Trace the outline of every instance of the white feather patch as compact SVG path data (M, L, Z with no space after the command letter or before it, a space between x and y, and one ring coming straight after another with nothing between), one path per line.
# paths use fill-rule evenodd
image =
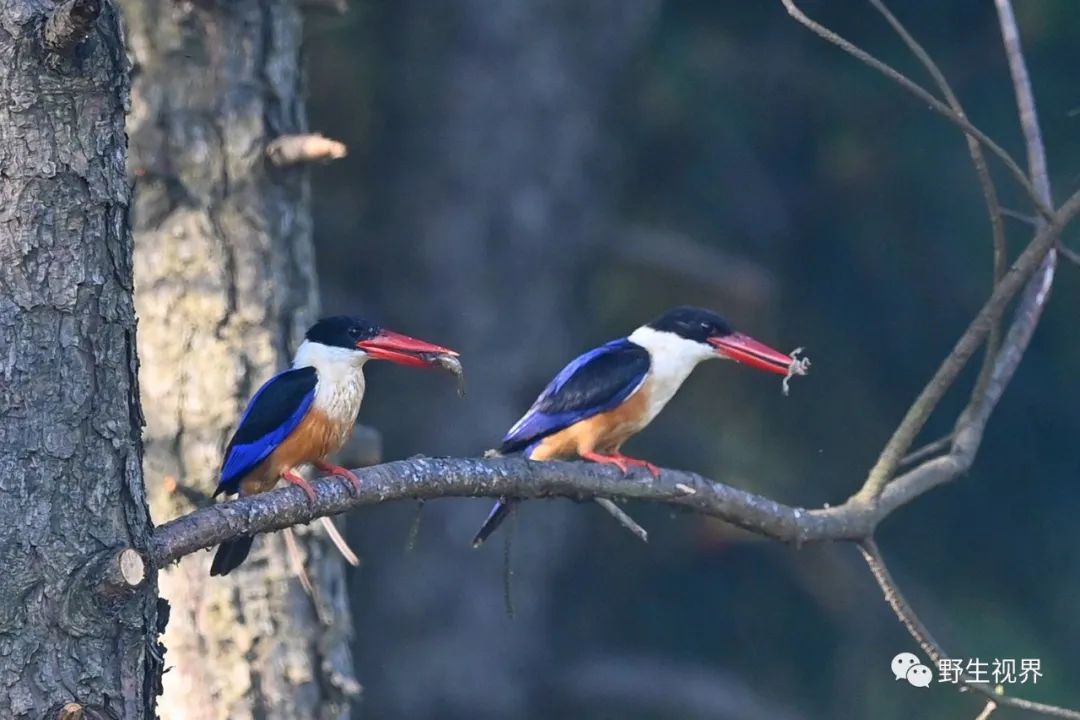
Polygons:
M355 423L361 406L366 386L363 367L369 356L361 350L331 346L305 340L297 350L293 363L294 368L311 366L316 370L318 379L313 406L323 411L332 422L351 425Z
M643 384L648 390L648 400L642 426L650 422L672 398L696 366L702 361L717 357L714 349L710 346L684 338L674 333L656 330L647 326L643 326L634 331L627 339L646 349L650 355L650 370Z

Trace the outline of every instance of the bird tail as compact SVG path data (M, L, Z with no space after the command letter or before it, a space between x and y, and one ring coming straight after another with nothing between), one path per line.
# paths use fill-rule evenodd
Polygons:
M473 539L472 546L476 548L483 544L486 540L502 523L509 515L512 511L515 503L505 498L500 498L493 507L487 518Z
M210 576L224 576L239 566L248 556L254 540L254 536L244 536L221 544L216 551L210 570Z

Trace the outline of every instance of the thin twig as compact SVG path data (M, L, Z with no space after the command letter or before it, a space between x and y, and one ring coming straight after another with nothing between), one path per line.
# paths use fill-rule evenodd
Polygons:
M871 573L884 595L886 602L925 654L937 665L949 657L929 632L903 595L891 574L873 538L868 538L859 543L859 549ZM962 685L1000 704L1049 716L1080 720L1080 712L1065 708L999 694L995 687L986 683L970 681L964 677L965 672L961 667L959 680Z
M619 523L642 541L648 543L648 532L638 523L615 503L611 500L606 498L595 498L595 502L599 505L615 518Z
M1007 261L1006 242L1001 209L995 186L979 141L969 133L964 134L969 153L984 199L991 227L993 253L992 257L993 283L997 284L1004 275ZM967 117L963 107L944 74L932 58L888 8L882 0L868 0L878 10L915 56L921 62L936 84L950 107L959 117ZM989 379L1001 340L1000 321L992 325L987 339L982 366L972 394L973 398L980 396Z
M996 709L997 705L994 700L988 700L985 706L975 720L987 720Z
M1048 173L1045 149L1042 139L1035 102L1023 52L1018 28L1010 0L995 0L1003 40L1019 112L1019 118L1026 145L1030 178L1036 195L1034 199L1037 207L1052 207L1053 202Z
M305 591L309 596L314 597L314 591L313 586L306 572L302 555L295 537L295 534L291 527L284 529L283 534L290 566L291 570L296 575Z
M1003 207L1000 211L1002 215L1021 222L1034 228L1038 225L1038 219L1034 216Z
M422 499L417 502L415 513L409 527L405 548L406 553L412 553L416 548L418 540L424 506L424 502Z
M332 519L324 516L320 521L333 544L348 564L354 567L358 567L360 563L358 556L350 547L345 539L337 528Z
M516 505L510 505L509 527L504 530L503 537L503 591L504 609L508 618L514 619L515 615L515 607L513 595L513 563L512 550L513 538L516 534L518 513Z
M965 131L965 137L974 169L983 194L992 232L994 283L998 282L1004 273L1007 260L1004 228L1002 220L1002 213L995 186L978 139ZM953 89L942 71L930 55L893 14L882 0L868 0L879 11L917 59L921 62L936 84L950 107L959 117L966 117L966 113ZM988 344L996 351L997 343L992 341Z
M873 538L869 538L859 543L859 549L873 576L883 593L886 602L925 654L936 664L946 657L938 642L933 638L928 630L911 608L897 586L888 569Z
M1075 265L1080 266L1080 253L1069 248L1059 241L1057 248L1062 257Z
M995 0L1004 47L1016 98L1020 124L1025 141L1029 172L1034 188L1043 204L1052 206L1053 200L1045 149L1039 124L1034 96L1023 52L1018 28L1010 0ZM1016 311L1016 316L1032 326L1037 323L1048 299L1056 268L1056 246L1060 245L1060 239L1045 257L1035 278L1029 282ZM1045 228L1044 218L1035 217L1035 231L1040 231Z
M908 466L913 465L948 448L953 441L954 433L949 434L928 443L919 448L910 452L899 461L898 468L902 468Z
M911 406L889 440L856 497L862 502L873 503L878 499L904 456L939 402L987 336L991 327L1004 313L1009 303L1037 270L1054 247L1062 227L1072 221L1080 211L1080 192L1076 192L1053 217L1053 221L1040 231L1012 265L1009 272L995 288L991 296Z
M959 116L947 105L936 98L924 88L893 68L834 32L806 16L793 0L780 0L790 15L798 22L825 40L835 45L870 67L897 83L929 105L931 109L948 119L975 138L985 147L999 157L1016 180L1027 193L1042 215L1048 218L1053 214L1050 208L1041 202L1028 178L1016 162L1007 152L964 117Z

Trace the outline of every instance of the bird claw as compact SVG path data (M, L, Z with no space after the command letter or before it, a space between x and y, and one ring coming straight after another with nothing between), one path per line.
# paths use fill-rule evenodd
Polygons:
M624 464L630 467L641 467L647 470L654 479L660 478L661 470L659 467L652 463L645 460L624 456L620 456Z
M350 491L354 496L359 494L361 487L361 481L359 477L349 469L324 461L316 461L314 464L316 468L324 472L343 477L349 481L350 485Z
M619 454L605 455L594 453L583 454L584 458L595 462L614 465L620 469L624 475L631 475L631 468L638 467L645 468L655 480L660 476L661 470L659 467L647 461Z
M304 491L308 498L309 504L314 505L316 502L316 495L313 488L304 477L295 471L290 469L284 473L282 477L288 482L299 487Z

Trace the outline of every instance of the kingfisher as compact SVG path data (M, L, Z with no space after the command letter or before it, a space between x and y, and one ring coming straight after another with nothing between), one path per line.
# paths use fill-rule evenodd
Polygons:
M672 398L694 368L702 361L717 358L733 360L759 370L787 375L805 373L809 362L775 350L734 329L723 319L707 309L685 306L672 309L628 335L583 353L563 368L503 438L498 454L521 453L525 458L538 461L578 457L585 460L615 465L625 474L640 466L657 478L661 469L648 461L623 455L619 449L628 439L646 427ZM501 497L472 541L475 548L482 544L510 513L513 501Z
M386 360L408 366L437 367L439 357L459 355L452 350L385 329L365 319L349 316L334 316L321 319L308 329L289 369L272 377L252 396L226 449L220 480L214 496L225 494L253 495L272 489L281 478L302 488L312 503L316 500L313 488L296 469L309 464L324 472L345 477L357 491L361 482L354 472L326 461L326 456L340 449L352 434L365 391L364 364L370 359ZM254 537L243 537L220 544L213 560L210 575L225 575L241 564L250 551Z

